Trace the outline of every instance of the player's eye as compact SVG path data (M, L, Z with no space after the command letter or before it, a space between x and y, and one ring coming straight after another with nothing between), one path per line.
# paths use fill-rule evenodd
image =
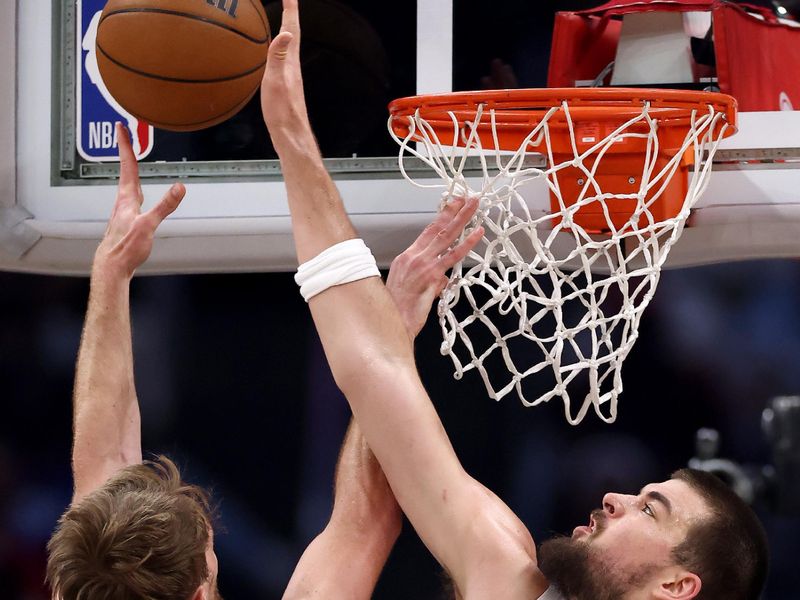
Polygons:
M655 514L651 504L645 504L642 510L644 513L651 517L655 518Z

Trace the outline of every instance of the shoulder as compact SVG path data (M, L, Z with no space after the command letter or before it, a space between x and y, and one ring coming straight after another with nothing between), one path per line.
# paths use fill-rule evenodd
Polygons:
M468 600L499 597L511 599L530 600L543 594L548 588L547 580L538 568L535 543L529 531L512 510L489 490L483 487L482 498L475 506L476 511L471 522L474 540L478 542L471 548L464 579L463 596Z

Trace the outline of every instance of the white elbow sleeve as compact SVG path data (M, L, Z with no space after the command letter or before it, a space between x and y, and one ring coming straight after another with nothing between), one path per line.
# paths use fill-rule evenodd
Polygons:
M380 275L375 259L370 250L361 239L350 239L331 246L312 259L300 265L295 276L295 281L300 287L300 292L306 302L315 296L331 287L348 283L366 278Z

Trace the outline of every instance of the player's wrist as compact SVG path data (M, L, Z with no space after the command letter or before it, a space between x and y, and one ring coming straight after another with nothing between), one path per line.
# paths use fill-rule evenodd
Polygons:
M279 125L269 127L269 132L275 149L281 160L285 160L300 156L306 161L312 161L321 158L320 152L316 139L311 132L307 125L305 126L284 122Z
M92 288L103 288L124 287L128 285L134 273L125 265L108 256L96 256L92 266L91 275L91 282Z
M394 544L402 531L402 515L398 507L390 509L373 511L358 518L354 518L353 514L345 514L334 510L327 528L332 535L355 542L361 547L370 546L376 550L382 548L390 549Z

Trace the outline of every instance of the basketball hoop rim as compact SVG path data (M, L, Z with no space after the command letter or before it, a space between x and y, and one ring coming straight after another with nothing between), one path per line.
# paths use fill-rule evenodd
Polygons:
M429 122L444 121L452 124L452 114L462 123L476 113L480 105L486 111L495 110L497 130L517 128L538 123L550 110L566 102L573 117L584 121L589 120L604 121L628 118L640 112L645 104L649 104L649 111L662 127L687 127L694 112L705 114L710 108L722 114L728 125L723 137L731 136L737 130L737 100L726 94L702 91L647 88L527 88L456 92L419 95L397 99L388 104L392 122L399 119L395 127L398 134L406 128L405 117L419 116Z

